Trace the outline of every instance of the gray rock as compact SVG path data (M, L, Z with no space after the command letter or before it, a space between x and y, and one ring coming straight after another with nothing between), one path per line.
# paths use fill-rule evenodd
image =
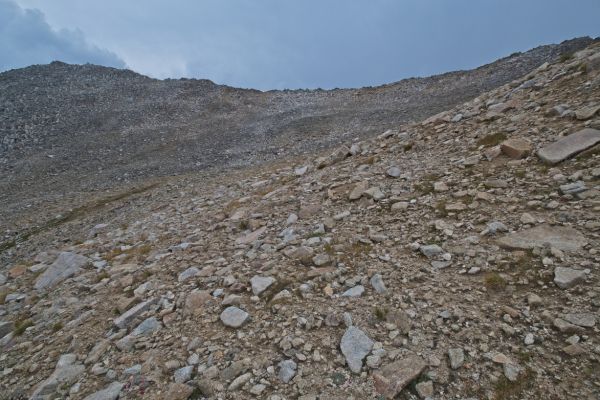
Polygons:
M521 371L521 369L518 365L510 363L507 363L503 364L503 371L505 376L508 380L512 382L516 382L518 378Z
M400 176L401 174L401 169L395 166L391 166L393 167L388 168L386 172L387 175L395 178Z
M568 289L573 287L576 285L585 281L585 272L583 271L565 267L557 267L554 271L554 282L559 288L564 289Z
M442 253L443 249L439 246L434 244L430 245L423 245L419 247L420 252L428 258L431 258Z
M196 276L200 271L198 268L194 267L190 267L178 275L178 282L183 282Z
M568 227L544 225L540 225L535 227L528 229L512 233L498 239L498 243L501 247L509 249L519 249L523 250L532 249L536 247L544 247L548 245L563 251L577 251L587 243L586 238L578 231L572 228Z
M239 389L251 379L253 375L252 372L248 372L235 378L228 387L228 391L234 391Z
M247 321L249 317L248 313L234 306L227 307L221 314L220 318L224 325L234 328L239 328Z
M355 326L352 326L347 329L342 338L340 344L341 350L351 371L358 374L361 371L364 358L368 355L373 347L374 343L366 334Z
M194 367L190 365L177 369L174 374L174 381L177 383L184 383L188 381L192 378L192 374L194 369Z
M360 297L364 292L365 288L361 285L358 285L345 291L341 296L346 297Z
M160 329L161 323L154 317L149 317L142 322L132 331L131 335L136 336L146 336L151 334L155 332Z
M255 276L251 278L251 283L252 291L255 295L259 295L262 293L270 286L275 282L275 279L271 277L267 277Z
M553 326L561 332L564 333L583 333L584 329L584 328L578 326L570 323L560 318L555 318L553 321Z
M4 321L0 322L0 339L9 333L11 333L14 329L14 322L10 321Z
M364 195L371 198L375 200L380 200L384 198L385 198L385 194L383 193L379 187L372 187L364 191Z
M571 183L562 185L559 187L560 191L564 194L574 194L586 191L588 189L583 181L578 181Z
M370 282L371 286L374 288L377 293L383 294L387 292L387 290L382 278L381 274L375 274L371 277Z
M496 221L489 223L486 228L482 234L485 234L494 235L499 232L507 232L508 230L507 226L501 222L497 221Z
M278 365L279 371L278 375L279 379L285 383L289 383L294 377L296 375L297 365L293 360L289 359L290 360L285 360L281 361Z
M6 283L7 279L5 275L1 273L0 274L0 285L2 285Z
M138 304L128 310L113 320L114 325L121 329L128 328L131 323L140 315L149 310L150 307L157 302L158 299L154 298Z
M583 327L590 328L594 327L595 323L596 323L596 319L594 315L590 313L572 313L570 314L566 314L564 317L565 320L575 325Z
M109 386L84 398L84 400L115 400L119 398L119 395L124 385L124 384L117 382L112 382Z
M139 375L141 372L142 366L141 364L137 364L127 368L122 372L126 375Z
M61 282L79 272L81 268L89 264L91 260L84 256L69 252L62 252L54 262L39 276L34 285L35 290L40 290L52 288Z
M556 164L569 158L587 149L592 147L600 142L600 131L595 129L587 128L567 136L539 150L537 154L542 161L551 164Z
M457 369L461 367L464 363L465 360L464 351L462 348L451 348L448 350L448 354L451 368L453 369Z
M30 400L46 400L50 398L55 398L55 395L58 389L62 387L68 387L76 382L85 371L85 367L81 364L76 362L77 358L76 354L66 354L61 356L57 364L53 373L45 380L39 384L31 395Z

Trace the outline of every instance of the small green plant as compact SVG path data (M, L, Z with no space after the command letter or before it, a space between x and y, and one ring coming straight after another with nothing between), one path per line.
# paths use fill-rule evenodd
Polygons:
M497 132L499 133L495 133L487 135L481 138L477 141L477 145L479 146L492 147L497 145L506 140L506 134L501 132Z
M52 328L53 332L55 332L60 331L63 327L63 323L59 321L54 324Z
M413 147L413 143L412 142L404 144L403 148L404 152L406 152L410 151Z
M524 170L518 170L514 172L515 177L516 177L521 179L525 177L526 173L526 171Z
M380 321L385 321L387 317L387 315L389 311L387 308L377 307L375 307L374 312L375 317Z
M564 53L560 55L559 60L562 64L563 63L572 59L573 59L573 54L571 53Z
M19 336L23 334L26 330L28 328L34 325L33 321L29 319L25 319L21 320L17 320L14 325L14 332L15 336Z
M340 372L334 372L331 376L331 378L333 382L336 386L339 386L345 383L346 381L346 375Z
M445 200L441 200L437 202L435 206L436 211L442 216L444 216L444 217L448 215L448 213L446 209L446 204L447 204Z
M104 270L101 271L101 272L96 275L95 280L96 283L100 283L101 281L110 277L110 275Z
M484 283L485 287L489 290L495 291L499 291L505 288L507 284L506 280L496 272L489 272L484 275Z
M503 376L499 378L494 388L494 400L499 400L518 399L523 398L522 394L527 388L531 389L533 382L535 379L535 372L528 368L517 378L517 380L513 382Z

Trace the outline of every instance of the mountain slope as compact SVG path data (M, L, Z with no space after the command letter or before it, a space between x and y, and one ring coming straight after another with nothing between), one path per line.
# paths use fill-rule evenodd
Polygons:
M58 204L68 198L74 201L93 190L117 187L157 177L251 165L280 157L312 152L354 137L365 137L410 121L417 121L520 77L542 63L582 48L592 41L588 38L579 38L556 45L544 46L508 57L471 71L460 71L427 78L409 79L380 87L329 91L274 91L264 92L231 88L200 80L154 80L132 72L89 65L80 66L56 63L0 73L0 227L18 231L23 222L12 217Z
M600 393L597 371L600 367L600 251L600 45L596 44L559 63L545 64L521 78L418 123L411 123L364 140L346 140L333 151L204 176L181 176L121 199L36 235L13 250L13 261L2 270L0 321L3 372L0 378L0 392L5 398L134 399L392 399L595 399Z

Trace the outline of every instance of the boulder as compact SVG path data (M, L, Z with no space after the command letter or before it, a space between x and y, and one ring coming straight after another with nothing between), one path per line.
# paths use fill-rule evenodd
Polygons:
M600 143L600 130L587 128L567 136L539 150L537 154L540 159L546 163L551 164L556 164L569 158Z

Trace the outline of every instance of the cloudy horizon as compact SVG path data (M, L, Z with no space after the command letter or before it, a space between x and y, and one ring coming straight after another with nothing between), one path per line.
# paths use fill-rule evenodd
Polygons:
M335 0L298 2L269 0L232 0L225 2L214 0L177 0L168 5L158 0L120 2L116 0L97 2L86 0L0 0L0 71L58 60L76 64L90 63L128 69L156 78L186 78L209 79L219 84L264 90L273 89L322 88L374 86L416 76L426 76L462 69L471 69L518 51L583 36L600 37L600 1L580 0L575 8L572 1L556 0L532 0L524 4L516 0L471 2L464 0L449 2L442 0L393 0L350 1Z

